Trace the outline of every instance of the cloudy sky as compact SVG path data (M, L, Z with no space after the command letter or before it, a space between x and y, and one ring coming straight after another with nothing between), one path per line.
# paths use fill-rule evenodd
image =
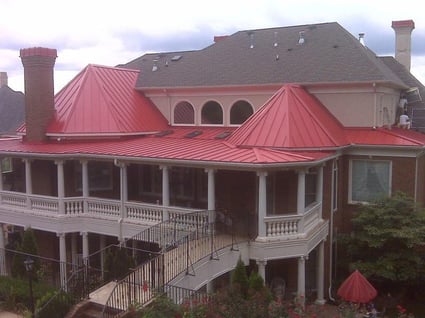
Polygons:
M15 90L24 90L22 65L19 56L19 49L36 46L55 48L59 51L55 67L55 91L59 90L83 68L89 63L112 66L129 61L148 52L171 51L200 49L212 43L214 35L226 35L241 30L337 21L357 38L359 32L364 32L366 45L379 55L394 55L394 32L391 27L391 21L396 20L414 19L416 27L412 34L412 73L425 84L425 15L421 1L405 0L370 0L366 1L332 0L217 0L211 1L189 0L170 0L154 1L132 0L75 0L71 1L55 0L0 0L0 71L8 72L10 87Z

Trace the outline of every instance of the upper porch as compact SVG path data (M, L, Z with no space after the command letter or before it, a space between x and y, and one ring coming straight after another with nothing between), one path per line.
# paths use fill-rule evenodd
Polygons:
M109 160L50 160L42 158L27 158L9 157L6 161L8 165L3 165L2 180L0 184L0 222L59 233L89 232L116 236L120 240L131 237L146 228L180 214L203 210L215 211L219 210L231 217L236 235L264 242L305 239L311 231L324 222L322 215L323 179L323 165L268 171L260 170L256 171L220 169L208 167L162 165Z

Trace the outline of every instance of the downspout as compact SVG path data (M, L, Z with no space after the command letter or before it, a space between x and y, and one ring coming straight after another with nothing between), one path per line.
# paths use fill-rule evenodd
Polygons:
M373 119L374 117L373 122L373 129L376 129L377 123L376 125L377 117L377 97L376 88L376 84L374 81L373 85L374 97L374 114Z
M335 300L332 296L332 283L333 283L332 279L333 271L332 273L333 261L333 225L334 219L333 221L334 208L332 203L334 202L334 193L335 185L333 181L335 176L335 160L333 160L332 167L332 172L331 176L332 180L331 185L331 195L330 216L330 227L329 236L330 240L329 259L329 283L328 296L331 301L335 302Z

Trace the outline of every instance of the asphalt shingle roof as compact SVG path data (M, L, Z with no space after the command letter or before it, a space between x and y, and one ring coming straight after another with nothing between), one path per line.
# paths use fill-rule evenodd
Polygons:
M306 84L310 83L355 82L391 82L396 85L404 86L403 82L371 51L360 43L356 38L336 22L243 31L237 32L199 51L192 51L146 54L122 66L139 69L141 70L136 86L140 88L169 87L187 87L276 84L293 83ZM298 44L300 32L304 32L305 44Z
M21 125L24 120L25 116L25 95L21 92L15 91L6 85L1 87L0 88L0 133L14 133L17 128Z

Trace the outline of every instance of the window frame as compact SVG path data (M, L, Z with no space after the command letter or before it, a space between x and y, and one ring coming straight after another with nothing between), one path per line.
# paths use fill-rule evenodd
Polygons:
M361 161L371 163L387 163L388 165L388 191L387 196L390 197L392 192L392 162L391 160L379 159L350 159L349 162L349 172L348 199L348 203L351 204L371 204L373 200L369 201L361 201L353 200L353 166L354 162L358 162Z

